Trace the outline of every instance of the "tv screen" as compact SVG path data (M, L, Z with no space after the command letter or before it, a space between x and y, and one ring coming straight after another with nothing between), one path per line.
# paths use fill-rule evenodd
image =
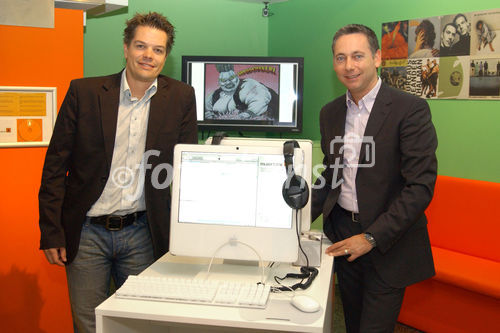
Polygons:
M303 58L265 57L196 56L182 56L182 80L194 87L197 105L197 118L199 128L203 130L289 132L301 132L302 126Z

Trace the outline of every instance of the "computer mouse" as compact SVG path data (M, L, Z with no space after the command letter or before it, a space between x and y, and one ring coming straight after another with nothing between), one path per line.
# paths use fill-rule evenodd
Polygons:
M309 296L305 295L297 295L293 297L292 296L291 304L298 309L303 312L316 312L320 310L320 305L316 300Z

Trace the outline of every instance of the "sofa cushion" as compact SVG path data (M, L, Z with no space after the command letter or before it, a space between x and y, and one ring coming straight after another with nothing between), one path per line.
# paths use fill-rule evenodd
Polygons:
M451 284L465 289L500 299L500 263L495 261L489 260L468 255L432 246L432 250L435 264L436 274L435 279L442 282Z

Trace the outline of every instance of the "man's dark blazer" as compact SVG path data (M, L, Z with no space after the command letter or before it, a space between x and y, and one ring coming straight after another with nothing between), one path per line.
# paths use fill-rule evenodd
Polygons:
M373 137L375 144L375 164L371 167L358 167L356 178L356 189L361 227L364 232L372 233L378 246L368 253L375 268L383 280L392 287L401 288L435 275L424 211L432 199L437 170L435 151L437 147L437 139L429 108L425 100L394 89L382 83L369 117L365 131L364 137ZM335 137L344 137L347 107L345 94L322 107L320 118L321 142L325 166L341 164L343 160L341 145L333 145L334 149L330 152L330 144ZM322 213L326 221L338 199L340 192L340 185L332 189L331 185L342 178L342 168L338 169L336 180L334 168L328 166L316 183L326 180L326 186L313 191L312 212L313 221ZM370 162L363 143L361 150L359 161L365 164ZM341 239L331 239L335 242Z
M40 249L66 247L68 264L75 258L78 249L82 225L90 208L99 198L109 177L117 124L121 77L121 73L108 76L73 80L69 88L59 112L51 140L46 155L39 195L39 208L41 236ZM152 171L158 164L173 162L173 148L176 143L197 143L196 105L193 88L179 81L159 75L156 94L151 98L145 150L158 150L159 156L150 155L148 162L152 165L146 172L144 192L148 219L156 258L168 251L170 220L170 188L154 189L151 179ZM159 184L163 184L166 178L166 172L164 167L157 178Z

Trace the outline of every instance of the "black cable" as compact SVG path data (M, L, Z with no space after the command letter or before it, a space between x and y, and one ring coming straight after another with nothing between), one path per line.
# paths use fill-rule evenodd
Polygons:
M299 229L299 211L300 210L296 209L296 231L298 242L299 248L303 254L306 260L306 266L301 267L301 274L290 273L283 277L274 276L274 281L278 284L283 287L276 287L271 290L275 292L280 291L295 290L299 288L304 289L308 288L318 273L317 269L309 266L309 260L307 255L303 249L301 245ZM281 282L282 281L289 277L299 277L300 275L304 276L305 273L309 275L305 277L302 277L300 282L288 287L284 286ZM304 285L304 281L307 277L308 281Z
M309 261L308 257L302 247L301 244L299 229L298 224L299 226L299 213L298 215L299 210L297 209L295 210L296 214L296 232L298 240L298 244L300 249L304 256L306 260L306 267L309 268Z

